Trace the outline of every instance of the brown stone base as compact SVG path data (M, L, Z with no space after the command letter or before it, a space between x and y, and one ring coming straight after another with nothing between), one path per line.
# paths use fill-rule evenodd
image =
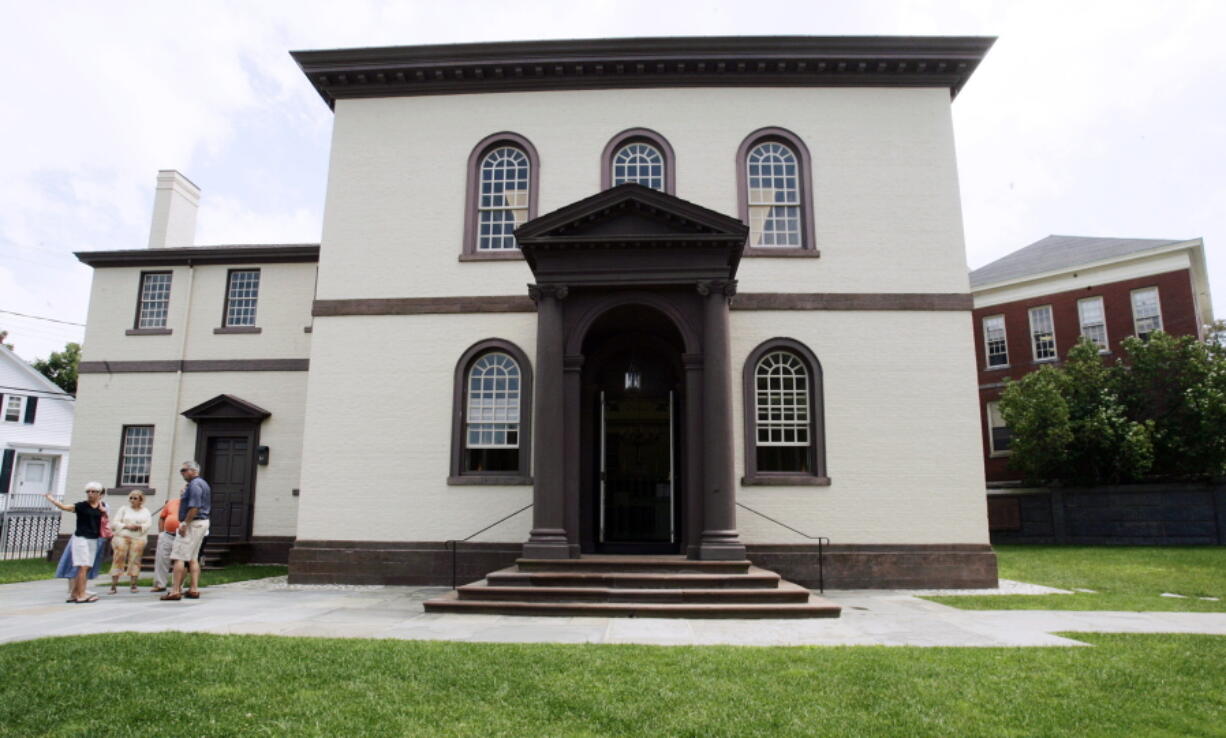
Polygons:
M786 579L816 590L824 579L825 589L876 589L990 588L998 585L996 555L988 544L919 544L873 545L837 544L824 547L824 567L819 564L818 546L806 544L750 544L746 556L757 565L776 572Z
M289 557L289 582L299 584L352 584L433 585L450 586L452 574L452 551L441 542L300 541L294 544ZM482 579L490 572L510 566L521 556L522 543L459 543L455 555L456 583L463 584Z
M996 556L989 545L963 544L909 545L836 545L825 547L824 586L828 589L908 588L984 588L997 586ZM290 582L306 584L340 584L451 585L452 552L439 542L298 541L290 552ZM822 582L817 545L761 544L747 546L747 558L758 566L777 572L784 578L816 590ZM490 572L512 566L522 553L521 543L462 543L456 553L456 582L463 585L483 578Z

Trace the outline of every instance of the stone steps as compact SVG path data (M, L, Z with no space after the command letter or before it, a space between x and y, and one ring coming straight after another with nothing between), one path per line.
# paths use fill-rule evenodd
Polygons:
M638 589L667 589L681 587L703 589L767 589L776 588L781 580L777 574L763 570L740 575L624 572L521 572L513 567L487 575L487 585L505 587L596 587Z
M748 561L692 561L679 556L586 556L576 559L555 560L519 559L515 566L488 574L486 578L424 603L427 612L609 617L733 618L795 618L838 617L842 608L771 572L754 566Z

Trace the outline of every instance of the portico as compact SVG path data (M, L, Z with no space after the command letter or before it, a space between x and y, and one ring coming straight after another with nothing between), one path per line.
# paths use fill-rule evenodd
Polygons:
M746 552L736 530L728 311L747 230L740 221L657 191L631 184L619 186L525 223L515 234L537 282L528 287L537 308L534 515L530 537L524 545L525 558L575 558L581 553L646 551L683 554L701 560L743 560ZM617 460L634 440L644 440L638 471L657 469L654 477L618 475ZM614 522L638 516L639 524Z

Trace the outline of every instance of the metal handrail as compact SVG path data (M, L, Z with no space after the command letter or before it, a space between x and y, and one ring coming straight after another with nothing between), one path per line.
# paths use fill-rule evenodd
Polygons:
M791 526L750 507L738 501L736 505L795 533L809 540L816 540L818 545L819 561L819 592L824 594L824 548L830 544L830 538L823 536L812 536Z
M462 539L450 539L445 542L445 547L450 549L451 553L451 589L456 590L457 570L457 553L458 543L462 542L466 542L478 535L502 523L532 507L535 503L529 503L528 505L490 524Z

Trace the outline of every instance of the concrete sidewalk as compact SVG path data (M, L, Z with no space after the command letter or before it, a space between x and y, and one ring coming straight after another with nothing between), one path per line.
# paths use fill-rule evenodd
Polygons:
M875 590L831 591L823 595L843 606L842 618L809 620L684 620L641 618L557 618L423 613L422 602L444 592L447 588L362 586L340 587L287 585L282 577L205 588L199 601L161 602L145 588L140 593L100 594L98 604L65 604L66 586L63 579L0 585L0 643L46 637L122 631L150 632L175 631L296 636L494 642L613 643L668 645L852 645L997 647L1006 646L1075 646L1084 644L1053 632L1194 633L1226 635L1226 613L1019 611L965 611L922 600L904 591Z

